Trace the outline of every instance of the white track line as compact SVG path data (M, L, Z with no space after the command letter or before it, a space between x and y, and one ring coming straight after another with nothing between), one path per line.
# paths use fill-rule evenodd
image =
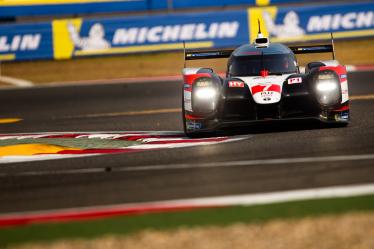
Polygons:
M147 212L156 211L162 209L170 210L186 207L192 208L219 207L238 205L250 206L255 205L279 203L286 202L318 199L337 198L351 197L356 196L370 195L374 194L374 184L369 184L351 185L327 187L294 190L238 195L184 199L137 203L121 204L101 206L95 206L61 209L23 212L5 213L0 215L0 222L9 219L39 219L42 217L53 218L54 216L69 215L81 215L97 213L104 212L114 212L138 209Z
M191 163L177 164L157 165L136 166L122 167L116 167L110 169L115 172L124 171L148 171L171 170L189 169L198 168L212 168L235 167L265 165L290 164L301 163L323 163L330 162L349 161L372 160L374 159L374 154L363 154L359 155L340 155L336 156L314 157L289 158L273 159L248 160L240 161L227 161L223 162L201 163ZM12 175L41 175L64 174L73 174L96 173L104 172L106 168L102 167L100 168L74 169L58 170L56 169L52 171L31 171L16 173ZM3 177L9 175L2 173L0 177Z
M19 87L31 87L35 85L30 81L26 81L28 80L21 79L5 76L0 76L0 81L13 85Z
M327 198L344 197L364 195L374 194L374 184L365 184L361 185L340 186L317 188L274 192L239 195L225 196L216 197L198 198L190 199L159 202L161 204L176 205L192 205L207 206L214 205L212 206L241 205L250 205L267 204L301 200L320 199Z
M93 154L55 154L41 155L21 156L4 156L0 157L0 164L20 163L31 162L42 161L51 160L55 160L73 158L79 158L83 157L98 156L103 154L97 154L91 153ZM0 174L1 178L2 174Z

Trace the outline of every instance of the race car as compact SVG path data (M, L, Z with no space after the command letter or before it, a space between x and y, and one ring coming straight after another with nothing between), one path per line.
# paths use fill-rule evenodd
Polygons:
M238 126L248 126L255 123L289 120L317 120L324 123L345 126L350 122L349 109L349 100L347 74L345 66L340 65L335 58L333 39L331 39L331 44L325 45L302 46L288 47L279 43L272 43L259 32L253 44L245 44L234 50L185 51L185 60L193 60L217 58L228 58L226 78L222 78L210 68L183 68L183 75L184 81L182 99L182 112L184 130L187 136L191 136L214 132L226 128ZM305 68L305 73L301 73L296 58L295 54L316 53L323 53L331 51L334 60L309 62Z

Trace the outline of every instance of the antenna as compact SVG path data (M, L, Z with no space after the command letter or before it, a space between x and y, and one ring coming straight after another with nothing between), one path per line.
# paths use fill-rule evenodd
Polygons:
M254 40L254 44L256 48L259 48L268 47L270 42L269 43L269 39L267 37L263 37L265 36L261 33L261 23L259 18L258 21L258 34L256 39Z
M185 41L183 41L183 45L184 57L184 68L186 68L186 52Z
M260 21L258 18L258 34L261 34L261 30Z
M336 57L335 54L334 41L333 34L331 31L330 36L331 34L331 38L332 52L333 59L334 61Z

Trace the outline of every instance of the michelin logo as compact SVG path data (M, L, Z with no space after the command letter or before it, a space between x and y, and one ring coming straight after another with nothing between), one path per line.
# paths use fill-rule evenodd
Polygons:
M122 45L140 43L155 43L168 42L185 41L198 40L232 38L236 37L239 27L239 22L235 21L231 22L212 23L208 25L204 23L193 24L173 25L164 26L124 28L117 29L114 34L112 44L115 45Z
M37 50L40 46L40 44L42 36L41 34L26 34L22 35L16 35L11 38L7 36L0 36L0 52L7 52L26 51L32 51Z
M315 32L335 30L343 29L347 30L356 29L369 28L374 26L374 11L368 11L366 12L351 12L344 14L325 15L319 16L313 16L309 19L307 27L308 32Z
M263 16L267 29L271 36L279 38L291 38L305 35L306 33L321 32L326 32L340 30L342 31L347 30L357 30L366 28L370 28L374 27L374 11L358 12L350 12L343 14L334 14L324 15L318 16L314 15L309 18L306 24L305 29L300 26L300 19L298 15L295 11L291 11L287 12L281 24L276 24L272 18L269 12L263 10Z
M283 24L275 24L272 18L268 12L264 10L263 15L268 32L272 35L272 36L282 38L301 36L305 34L305 32L299 25L300 22L297 13L293 11L288 12L285 16L283 20Z
M78 33L73 24L69 23L68 25L68 29L70 36L71 39L76 48L78 48L85 51L94 50L100 50L107 49L111 47L111 44L106 40L105 39L105 31L103 25L99 23L96 23L90 28L88 37L80 37L79 33Z
M109 49L113 46L120 46L132 44L154 43L179 42L184 41L199 40L216 39L233 38L237 36L240 22L234 21L230 22L212 23L208 25L204 23L191 24L145 27L120 28L115 30L112 41L111 43L105 39L105 32L104 27L101 23L96 23L90 28L88 37L81 37L72 23L69 23L67 28L70 35L70 38L75 47L85 51L92 50L98 50Z

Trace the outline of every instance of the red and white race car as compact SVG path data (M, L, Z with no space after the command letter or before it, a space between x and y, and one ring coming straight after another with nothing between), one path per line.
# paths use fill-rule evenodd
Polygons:
M211 68L183 68L184 81L183 88L183 99L182 103L184 130L187 135L191 135L215 131L225 127L244 126L259 122L266 122L278 120L314 119L326 123L331 123L345 125L349 123L349 102L347 74L345 66L340 65L335 59L333 41L328 45L323 45L288 47L279 43L272 43L259 32L258 37L253 44L245 44L234 50L197 51L185 51L185 60L191 60L217 58L229 58L227 66L226 79L221 78ZM305 69L305 73L301 73L296 58L295 54L314 53L322 53L325 52L332 52L334 60L310 62Z

